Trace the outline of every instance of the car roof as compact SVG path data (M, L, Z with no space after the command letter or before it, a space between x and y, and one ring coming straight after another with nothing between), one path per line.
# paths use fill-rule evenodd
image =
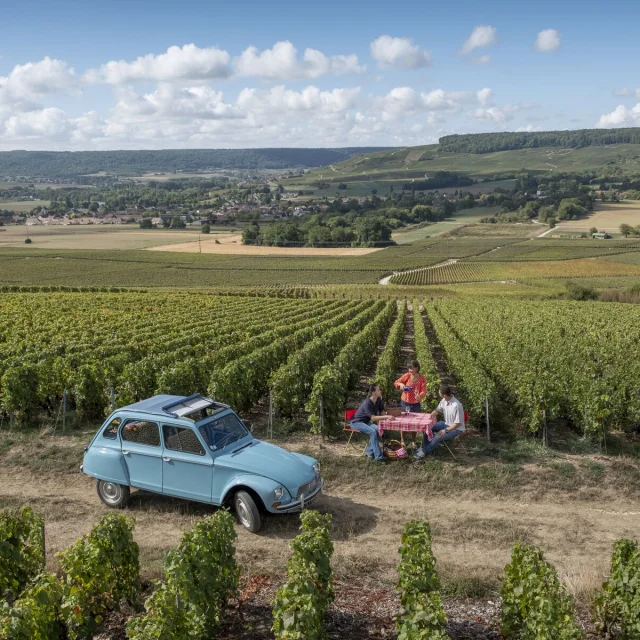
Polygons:
M213 406L220 409L225 408L229 408L228 406L205 397L200 394L195 394L191 396L184 396L161 394L135 403L121 408L119 411L132 411L162 416L164 417L169 416L173 418L184 418L200 409Z

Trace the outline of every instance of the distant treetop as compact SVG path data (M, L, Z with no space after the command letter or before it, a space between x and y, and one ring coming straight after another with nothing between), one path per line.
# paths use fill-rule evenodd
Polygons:
M512 132L469 134L445 136L439 139L440 150L450 152L479 154L500 151L545 147L578 148L593 146L603 146L615 144L640 144L640 128L621 128L619 129L592 129L557 131L533 132Z

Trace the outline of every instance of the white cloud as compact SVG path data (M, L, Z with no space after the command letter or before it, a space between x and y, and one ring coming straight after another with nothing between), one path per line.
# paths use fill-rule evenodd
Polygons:
M517 128L515 131L518 132L537 132L543 130L538 126L534 126L533 124L529 123L528 124Z
M468 115L473 119L484 122L496 123L508 121L514 117L499 107L490 107L488 108L478 108L468 112Z
M640 102L630 109L622 105L618 105L615 110L607 114L603 114L599 119L596 125L596 128L612 128L627 125L636 125L640 124Z
M489 64L491 59L489 55L483 55L481 56L472 58L471 60L472 64L480 66L481 65L485 65Z
M303 58L299 60L297 50L290 41L279 41L272 48L260 51L255 47L249 47L238 57L234 61L234 67L239 76L254 76L269 79L291 80L316 78L327 74L340 75L364 72L365 67L359 65L357 55L340 55L328 57L320 51L308 48L304 52Z
M240 118L244 116L239 109L233 105L225 103L221 92L217 92L206 86L199 86L187 88L177 88L171 84L166 83L160 85L154 92L143 95L139 95L131 91L121 91L121 97L114 110L115 117L133 119L154 116L165 118L182 118L206 120L212 119Z
M16 65L7 77L0 77L0 104L13 104L21 110L35 109L31 102L34 97L40 97L60 91L68 91L74 89L77 85L77 77L74 70L64 61L46 57L38 62L31 62L21 65Z
M461 52L465 54L469 53L475 49L490 46L496 43L496 28L488 25L478 25L473 30L471 34L462 47Z
M237 100L237 106L246 111L268 111L279 113L286 111L295 112L314 111L324 113L340 113L356 106L356 99L359 93L359 88L334 89L330 91L322 91L314 86L309 86L298 92L287 89L283 86L278 86L267 90L260 90L253 88L247 88L241 91Z
M10 138L55 138L64 136L70 132L71 125L64 111L56 108L45 108L15 115L8 118L4 124L4 135Z
M493 95L492 89L488 88L483 88L477 92L476 96L479 103L484 106L491 104Z
M558 50L561 46L561 38L559 32L554 29L545 29L538 33L534 46L535 50L539 52L553 52Z
M640 89L631 90L627 88L623 88L623 89L614 91L614 95L622 97L634 97L640 99Z
M121 61L109 61L98 69L88 71L85 77L88 82L103 82L114 85L139 81L152 81L163 82L187 80L203 80L227 77L230 73L230 55L225 51L214 47L202 49L194 44L187 44L182 47L175 46L169 47L165 53L157 55L149 54L139 57L132 62Z
M375 108L381 112L383 120L387 121L403 119L416 113L426 111L430 112L439 111L459 112L461 102L469 100L469 94L465 92L447 92L441 89L419 93L410 87L398 87L393 89L385 96L379 97L375 102Z
M371 43L370 48L372 57L376 60L380 68L385 68L394 67L404 70L412 70L430 66L431 62L430 52L413 44L412 39L395 37L387 35L382 35Z

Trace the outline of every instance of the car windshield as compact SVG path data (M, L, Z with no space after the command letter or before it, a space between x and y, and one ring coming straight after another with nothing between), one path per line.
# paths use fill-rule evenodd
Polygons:
M207 444L212 450L217 450L237 441L245 436L249 433L240 419L233 413L228 414L212 420L203 425L199 426L200 433Z

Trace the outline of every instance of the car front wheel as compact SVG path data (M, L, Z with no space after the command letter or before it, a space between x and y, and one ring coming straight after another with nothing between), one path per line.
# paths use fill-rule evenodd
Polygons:
M102 502L106 505L112 508L123 508L128 502L130 495L130 491L129 487L115 483L101 480L97 480L97 492Z
M254 500L250 494L244 491L238 491L234 497L234 507L239 520L242 525L252 533L257 533L261 527L261 517L257 506Z

